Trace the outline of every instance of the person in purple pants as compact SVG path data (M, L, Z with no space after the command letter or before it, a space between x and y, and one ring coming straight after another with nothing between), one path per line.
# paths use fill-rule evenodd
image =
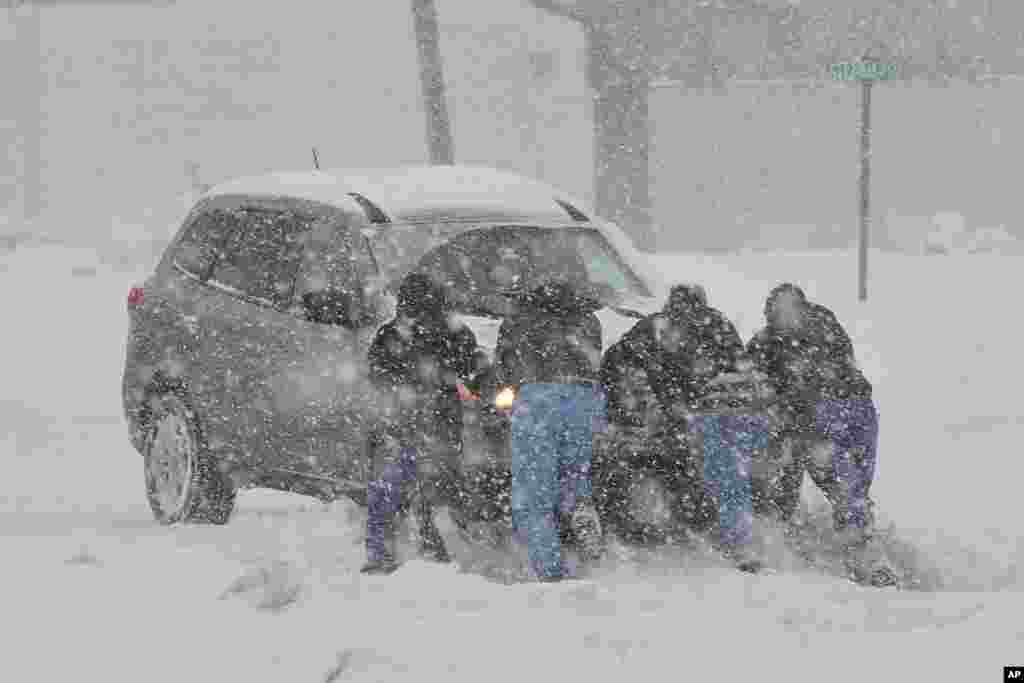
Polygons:
M851 340L832 311L809 300L798 286L786 283L775 287L767 298L765 309L766 326L753 337L747 347L747 354L768 378L779 402L782 420L786 427L779 436L789 440L807 472L832 505L834 526L844 537L848 568L852 577L860 582L882 586L896 584L895 572L883 561L870 558L867 548L874 529L873 503L869 495L877 460L879 429L879 417L873 400L871 384L858 367ZM790 496L794 504L799 495L799 477ZM795 510L795 504L781 506L790 514Z
M450 306L443 288L428 276L415 271L404 279L398 291L396 318L379 329L367 354L371 377L379 390L385 413L372 438L374 475L367 487L367 561L361 572L369 574L390 574L399 567L395 555L395 524L398 514L413 511L418 520L419 557L446 564L451 559L433 519L434 506L448 504L457 493L458 460L462 452L462 409L458 389L460 382L476 394L486 363L478 349L475 335L465 324L455 324L449 317Z

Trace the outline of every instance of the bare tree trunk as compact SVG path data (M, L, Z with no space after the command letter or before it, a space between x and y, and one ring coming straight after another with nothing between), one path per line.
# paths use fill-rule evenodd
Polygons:
M440 165L454 165L454 147L445 99L445 92L436 6L434 0L412 0L415 33L418 50L421 86L426 118L426 129L429 154L431 164Z

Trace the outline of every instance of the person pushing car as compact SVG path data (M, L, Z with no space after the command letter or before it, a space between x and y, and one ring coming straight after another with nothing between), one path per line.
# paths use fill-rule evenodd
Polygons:
M449 501L455 487L458 458L462 451L462 407L459 395L460 383L477 393L479 378L487 366L477 348L476 337L467 326L453 324L444 290L425 274L414 272L405 277L399 289L395 319L379 329L368 352L370 375L384 402L383 418L375 435L374 474L367 488L367 561L361 572L369 574L390 574L398 568L394 537L396 516L415 501L419 527L419 555L444 564L451 559L433 518L434 505Z
M556 581L573 576L563 560L560 533L563 518L567 518L584 562L595 562L603 553L603 532L593 501L591 470L595 425L599 430L605 418L605 400L598 374L602 344L602 327L594 313L602 304L580 293L571 283L561 280L548 280L519 295L515 313L503 320L495 353L495 377L500 390L514 392L511 427L512 480L511 513L516 537L526 545L531 571L539 581Z

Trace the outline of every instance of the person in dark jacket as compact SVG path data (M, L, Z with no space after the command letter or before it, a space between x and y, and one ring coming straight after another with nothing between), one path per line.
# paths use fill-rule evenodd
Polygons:
M781 403L783 418L787 426L784 435L813 480L832 505L835 529L846 536L850 570L855 578L877 585L890 585L896 582L892 570L882 562L868 561L866 549L874 524L873 503L869 495L876 465L879 431L878 414L874 404L871 384L858 367L851 340L831 310L808 300L802 289L789 282L773 288L765 303L766 326L748 342L748 353L759 369L768 376Z
M708 305L705 292L697 285L675 285L662 311L641 321L605 355L601 374L609 389L609 394L618 397L614 385L626 365L642 366L660 403L668 432L689 431L697 437L700 453L699 482L716 505L721 549L744 571L756 571L760 565L751 552L753 507L750 473L753 456L768 447L771 424L765 413L768 398L745 353L743 343L733 324L718 310ZM618 405L609 410L611 420L622 418Z
M443 289L422 273L412 273L405 278L398 292L396 318L379 329L368 352L370 376L382 396L385 414L375 438L374 467L376 477L368 483L367 560L363 573L392 573L397 567L394 549L395 515L407 509L410 498L416 502L419 527L420 556L440 562L451 560L433 519L433 506L452 494L462 445L462 408L459 395L461 384L474 394L484 365L474 333L465 325L452 325Z
M607 393L609 424L617 426L640 427L647 416L638 413L630 403L632 398L628 385L636 370L645 374L649 388L656 398L660 412L659 419L667 425L673 423L680 424L686 413L681 407L686 403L685 393L688 389L689 362L683 352L688 331L685 324L691 302L695 305L706 305L706 292L699 285L687 283L673 286L662 310L639 320L635 325L603 354L600 376Z
M593 314L601 305L580 294L567 282L548 280L525 294L517 303L517 312L503 321L495 354L495 379L500 390L515 392L511 421L512 483L512 517L517 537L526 543L531 570L540 581L557 581L572 574L562 561L560 534L562 519L567 517L579 545L581 558L586 562L596 561L603 552L602 528L592 501L591 464L595 424L599 430L604 419L605 399L597 376L602 342L600 321Z

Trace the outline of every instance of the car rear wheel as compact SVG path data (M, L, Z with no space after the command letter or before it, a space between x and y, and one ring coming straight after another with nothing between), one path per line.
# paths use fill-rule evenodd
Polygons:
M196 415L183 396L174 391L150 398L150 413L143 450L145 479L147 498L156 520L167 525L179 522L226 524L234 506L235 492L222 473L217 470L206 448Z

